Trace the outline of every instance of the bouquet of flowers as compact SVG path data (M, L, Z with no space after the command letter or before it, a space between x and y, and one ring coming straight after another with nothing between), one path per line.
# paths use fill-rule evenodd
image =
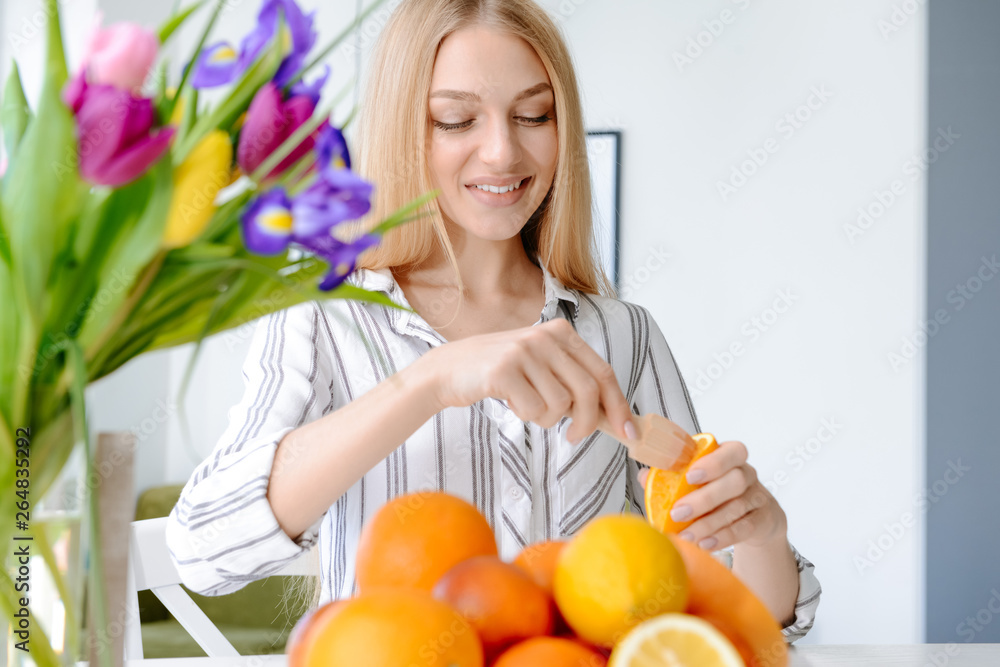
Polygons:
M0 114L6 157L0 182L0 292L6 310L0 320L0 517L0 542L9 545L17 528L13 516L44 496L79 441L91 461L83 400L85 386L145 352L193 342L303 301L330 298L362 299L396 306L384 296L342 282L354 269L357 257L392 227L424 215L423 207L437 192L427 193L361 235L345 239L344 223L366 215L374 186L354 173L343 133L317 105L330 71L311 71L381 3L375 2L332 42L309 59L317 38L313 14L305 14L294 0L263 0L254 30L238 44L207 43L225 2L218 0L175 86L161 47L206 4L202 1L177 13L155 32L127 22L94 29L80 67L71 75L64 54L56 0L45 0L48 18L44 78L35 109L28 106L16 64L5 86ZM99 554L92 551L89 598L97 626L106 625ZM19 598L10 569L0 567L0 605L11 619ZM60 662L36 624L32 632L32 658L40 665ZM221 87L216 104L199 103L199 90ZM90 521L91 548L99 548L93 500Z

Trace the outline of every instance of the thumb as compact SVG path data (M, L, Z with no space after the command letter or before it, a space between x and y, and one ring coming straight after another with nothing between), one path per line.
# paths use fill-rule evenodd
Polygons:
M641 468L637 474L637 479L641 487L645 490L646 481L648 477L649 472L649 468Z

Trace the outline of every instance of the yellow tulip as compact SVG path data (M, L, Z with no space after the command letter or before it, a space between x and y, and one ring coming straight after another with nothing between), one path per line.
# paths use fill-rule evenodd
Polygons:
M214 202L219 191L231 183L232 147L228 133L215 129L204 137L174 171L173 184L174 189L169 211L163 245L169 249L190 244L205 228L216 209Z

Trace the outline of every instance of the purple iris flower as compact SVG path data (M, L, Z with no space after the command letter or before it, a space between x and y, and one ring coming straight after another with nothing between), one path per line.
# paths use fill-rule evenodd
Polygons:
M79 169L82 177L92 183L116 187L130 182L145 173L166 151L175 132L173 127L162 127L154 130L155 112L152 100L135 97L127 90L104 84L92 85L87 83L85 71L81 69L79 73L67 83L62 92L62 99L72 110L75 116L79 156Z
M324 72L312 82L308 84L301 80L296 82L290 87L289 92L290 96L305 96L310 99L314 107L317 106L321 96L321 91L327 80L331 72L330 65L324 65Z
M318 289L326 291L332 290L341 284L355 269L358 256L371 246L377 245L381 238L376 234L364 234L350 242L344 242L329 234L325 234L299 242L306 248L330 264L330 269L320 284Z
M263 255L273 255L283 252L291 242L296 242L331 265L318 288L327 292L337 287L353 272L359 255L379 242L380 236L376 234L364 234L349 242L340 241L329 232L335 224L349 218L341 218L331 212L338 207L329 207L325 228L310 228L309 223L317 220L308 220L304 223L294 216L294 210L301 210L305 204L315 204L319 197L319 189L307 195L308 191L291 202L282 188L275 188L256 197L242 214L241 223L245 247L252 252Z
M262 255L274 255L284 251L292 237L293 229L293 221L291 213L291 204L284 190L279 187L268 191L256 197L244 212L241 218L241 225L245 247L252 252Z
M334 171L342 169L350 169L351 162L347 144L344 136L341 130L326 122L320 126L315 146L318 166L321 171Z
M190 80L192 87L197 89L214 87L231 82L236 77L239 66L239 55L228 42L218 42L203 49L198 58Z
M283 86L289 82L304 64L307 55L315 43L317 34L313 27L315 12L305 14L294 0L264 0L258 14L256 27L241 41L239 53L235 66L229 69L220 69L212 73L202 72L211 66L211 53L207 57L204 51L199 57L192 78L192 86L196 88L221 85L231 82L253 63L274 34L278 24L278 12L282 11L284 18L284 27L287 32L282 38L289 42L286 47L289 51L282 61L273 79L276 85Z
M294 232L297 240L307 239L324 234L335 225L345 221L360 218L371 209L370 199L374 186L348 169L323 171L312 185L296 197L292 203L292 215L295 221Z

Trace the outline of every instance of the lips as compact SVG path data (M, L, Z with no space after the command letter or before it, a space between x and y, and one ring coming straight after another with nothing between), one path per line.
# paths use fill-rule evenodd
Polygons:
M523 196L532 177L524 177L517 179L506 179L506 182L502 181L498 182L488 182L488 179L481 179L479 183L499 186L513 184L520 180L521 184L517 189L503 193L495 193L480 189L474 184L470 184L465 186L467 190L478 202L490 207L503 207L512 205L518 202Z

